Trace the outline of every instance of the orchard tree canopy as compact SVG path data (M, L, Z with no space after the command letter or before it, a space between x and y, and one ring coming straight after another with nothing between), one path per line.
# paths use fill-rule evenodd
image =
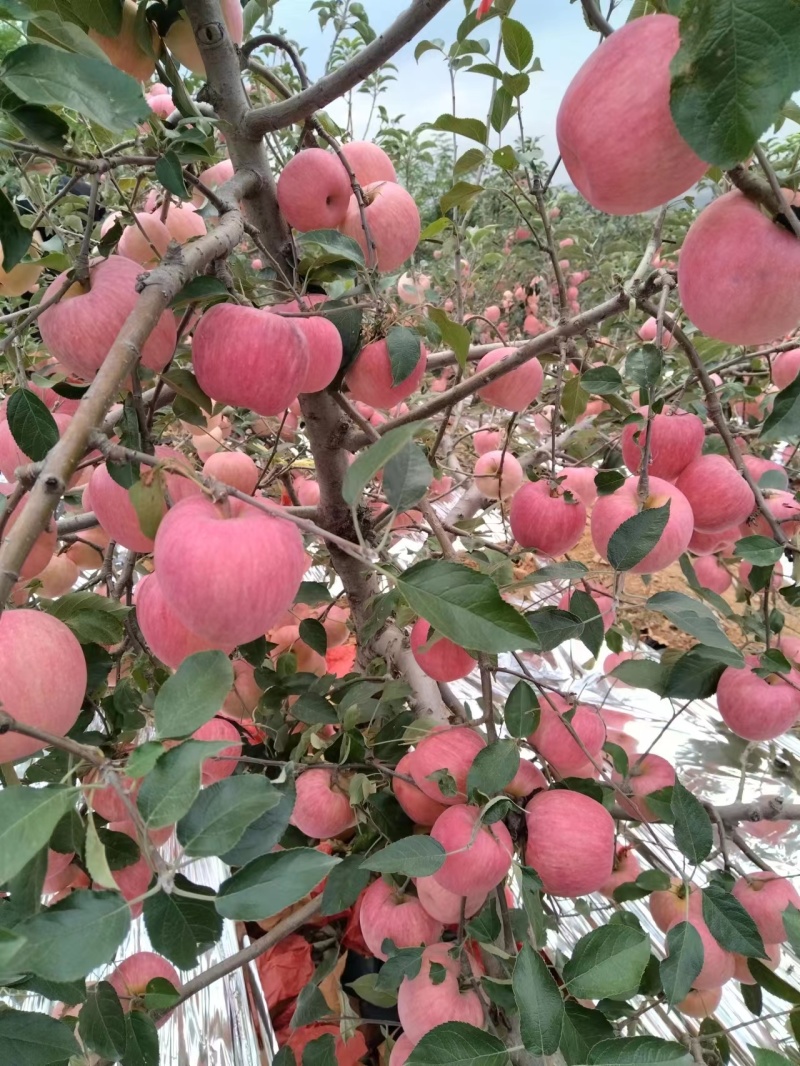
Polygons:
M405 0L409 5L310 0L304 39L292 40L281 20L306 0L0 0L0 1066L200 1066L166 1051L166 1036L206 990L241 972L263 1061L283 1066L600 1066L800 1063L800 901L797 858L800 697L800 178L800 6L796 0L599 0ZM537 124L537 84L560 58L538 51L538 19L570 11L569 76L550 148ZM389 110L395 84L418 105L442 70L451 107L416 126ZM716 766L693 765L673 737L683 729L715 736Z

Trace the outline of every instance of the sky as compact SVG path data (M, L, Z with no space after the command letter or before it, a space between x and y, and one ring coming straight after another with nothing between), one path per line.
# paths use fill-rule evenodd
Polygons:
M580 3L567 0L517 0L511 15L526 26L533 35L535 52L544 70L532 76L531 88L523 100L523 116L527 136L540 136L546 159L551 162L556 158L555 123L559 103L573 75L597 45L599 37L585 26ZM433 51L414 61L414 42L402 50L394 60L398 68L397 79L380 99L392 116L404 114L403 126L407 129L435 120L442 113L452 113L449 78L443 58ZM321 75L333 35L331 27L321 33L315 13L309 11L311 0L277 0L272 27L281 28L307 49L303 55L312 78ZM486 118L492 79L462 71L457 78L457 116ZM451 0L445 9L430 22L419 39L443 38L449 47L464 13L463 0ZM407 5L408 0L361 0L377 33L385 29ZM369 110L369 97L355 93L355 136L362 137ZM493 60L500 20L488 20L485 32L480 34L490 40ZM335 120L343 123L346 112L341 105L333 105L328 109ZM613 20L619 25L625 20L630 3L625 0Z

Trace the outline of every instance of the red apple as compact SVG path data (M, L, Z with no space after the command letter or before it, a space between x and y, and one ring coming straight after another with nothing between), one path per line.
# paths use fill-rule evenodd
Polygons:
M263 694L263 690L258 684L255 678L255 668L249 663L242 659L238 659L233 662L234 676L234 684L223 704L222 711L225 715L240 720L250 720Z
M771 674L766 678L758 677L753 668L759 665L759 656L746 656L744 668L727 667L720 678L716 693L718 709L723 720L732 732L749 741L772 740L790 730L800 715L800 691L779 674ZM800 685L800 674L795 670L788 675L794 686Z
M666 526L654 548L639 562L629 569L631 573L648 574L665 568L675 562L686 549L692 536L694 520L690 505L681 492L668 482L651 476L649 480L649 495L644 504L644 509L663 507L666 503L670 502L670 511ZM607 558L608 545L613 535L621 525L639 511L638 482L637 478L628 478L624 484L614 492L597 500L591 518L591 530L594 547L603 558Z
M417 390L425 372L428 351L420 342L420 350L417 362L409 375L398 382L393 381L392 364L386 340L382 339L365 345L346 374L345 381L353 399L386 410L405 399Z
M526 806L527 839L525 862L534 869L542 881L545 891L554 895L576 898L599 890L608 880L613 872L615 827L611 814L598 802L585 794L564 790L550 790L535 795Z
M756 985L756 981L749 968L749 957L735 953L734 957L735 961L734 978L742 984ZM757 960L763 965L774 971L780 963L781 957L781 944L765 944L765 948L768 958Z
M577 466L565 468L558 473L559 484L564 492L569 492L580 500L588 510L592 508L598 496L595 480L598 471L592 467Z
M431 799L447 807L466 802L466 781L469 770L477 754L486 747L486 742L476 731L464 726L442 728L430 734L421 741L410 755L409 772L418 788ZM445 771L454 779L456 794L452 795L443 792L433 777L439 771Z
M311 147L296 154L284 167L277 182L277 194L279 207L289 225L302 232L323 229L335 229L341 224L347 211L352 191L349 179L341 163L333 153L317 147Z
M410 642L413 656L423 672L437 681L446 682L458 680L469 675L476 666L476 661L470 654L448 639L439 635L427 650L420 650L431 639L432 628L428 622L419 618L412 628L410 636Z
M478 391L478 396L492 406L515 412L523 411L537 398L542 389L544 373L540 362L534 357L513 370L481 387ZM485 354L477 364L476 374L503 361L507 357L517 354L517 348L497 348Z
M181 981L174 967L161 956L149 951L140 951L126 957L106 978L116 992L125 1012L143 1008L143 1000L148 984L155 979L167 980L178 992L182 989ZM161 1027L169 1018L169 1013L159 1020L156 1026Z
M380 272L385 273L397 269L412 255L418 244L421 228L419 211L413 197L403 188L394 182L383 180L363 186L363 194L366 205L364 212L375 249L375 265ZM370 259L358 204L355 196L351 196L348 208L340 227L341 231L355 240L363 250L366 261Z
M524 471L518 460L508 451L491 451L479 456L474 467L474 475L475 485L483 495L490 499L505 499L514 494L522 484L524 479Z
M157 215L146 212L134 213L134 223L124 227L117 246L117 254L149 268L158 264L163 257L172 238L170 232Z
M611 899L614 893L621 885L635 882L641 872L641 866L635 853L630 846L621 846L616 849L613 872L607 882L599 888L599 893Z
M339 836L356 825L355 813L350 804L346 777L329 767L316 767L298 774L296 782L296 800L290 822L309 838L326 839Z
M556 693L547 692L540 700L540 720L536 730L530 735L529 740L544 759L562 776L568 776L592 760L599 762L606 737L606 729L603 719L593 707L583 704L573 705ZM566 714L571 711L570 729L563 718Z
M373 956L384 961L389 957L382 949L383 940L391 939L397 948L407 948L426 945L439 941L443 931L443 924L428 913L419 899L396 888L380 877L362 892L359 917L363 939Z
M341 334L332 321L320 315L295 318L291 320L304 336L308 347L309 358L306 376L300 390L303 393L315 393L323 390L334 380L341 366L343 351Z
M460 920L462 902L466 900L464 907L465 918L470 918L480 911L486 900L486 892L471 893L464 897L445 888L437 881L435 875L419 877L414 880L420 902L428 914L443 925L457 925Z
M473 443L476 453L480 456L492 451L501 450L501 445L503 434L501 430L492 430L486 429L478 432L473 435Z
M178 617L165 599L157 572L142 577L135 586L136 619L143 636L153 654L170 668L177 669L186 657L197 652L219 648L229 655L234 646L229 642L217 643L207 640L189 630Z
M705 990L691 989L685 998L676 1004L676 1009L687 1016L700 1019L710 1017L720 1004L722 997L722 987Z
M158 53L158 36L154 29L146 22L141 23L141 32L137 24L138 6L135 0L123 0L120 31L113 37L103 35L93 28L88 29L88 35L93 42L100 47L113 65L138 81L147 81L155 70L155 57ZM153 53L146 52L140 42L139 31L146 36L148 32L152 38Z
M392 789L400 805L409 818L419 825L428 827L433 825L440 814L446 809L444 805L428 797L416 785L393 776L392 781ZM406 753L398 762L396 768L398 773L410 776L413 757L413 753Z
M445 809L433 826L429 835L441 844L447 854L443 865L432 876L441 886L457 895L466 896L488 893L505 879L510 869L514 851L513 841L505 825L500 821L488 825L480 824L480 808L461 804Z
M397 178L394 166L386 152L374 143L365 141L352 141L342 145L341 150L354 174L357 182L362 187L381 181L396 182Z
M689 412L666 409L660 414L655 415L652 421L649 474L667 481L674 481L689 464L700 457L705 437L703 423L699 417ZM629 424L622 429L621 444L623 458L632 474L639 474L646 433L645 421L639 424Z
M722 595L731 587L733 579L730 573L716 556L712 555L699 558L694 561L694 569L698 580L702 586Z
M703 950L703 967L693 982L693 986L701 992L718 988L734 976L735 960L734 955L720 946L713 936L702 918L698 916L692 916L688 920L698 933L702 942ZM678 916L666 930L686 920L683 916Z
M235 488L249 495L254 494L261 472L250 455L240 451L219 451L211 454L205 461L203 467L203 474Z
M708 533L721 532L746 520L756 507L753 493L746 481L727 458L720 455L708 454L699 457L688 464L677 478L676 487L684 494L692 509L696 530Z
M699 890L692 884L673 877L669 888L651 893L649 900L649 908L655 924L664 932L677 921L693 920L702 916L702 896Z
M202 786L205 787L230 776L234 773L238 764L236 760L242 755L242 738L239 731L233 723L224 717L214 717L192 734L192 740L209 742L218 741L231 741L230 746L222 749L219 753L204 760L202 764Z
M731 892L751 916L766 945L784 943L787 938L783 914L790 905L800 910L800 896L791 881L768 871L754 871L738 879Z
M773 358L771 366L773 383L781 390L787 388L795 379L800 371L800 348L795 348L780 353Z
M586 508L580 500L567 501L560 486L554 487L546 479L535 482L527 482L515 493L511 504L509 518L513 536L522 547L529 548L550 556L558 556L572 549L580 540L586 525Z
M655 342L657 335L657 319L653 317L649 317L643 324L638 331L638 337L646 343ZM675 346L676 342L671 332L663 328L662 335L662 345L665 350L672 350Z
M624 778L614 770L612 780L621 786L624 792L632 798L627 800L620 798L620 805L630 814L639 821L654 821L658 820L645 801L645 797L651 793L675 785L676 777L674 766L661 756L652 753L648 753L630 762L628 774Z
M481 1029L485 1027L484 1012L480 997L475 990L460 991L459 979L461 965L458 959L451 957L452 944L439 943L426 947L423 953L421 969L415 978L404 977L399 987L397 1007L400 1022L406 1035L415 1043L437 1026L446 1022L459 1021ZM444 979L440 980L438 970L435 977L431 972L432 963L445 969Z

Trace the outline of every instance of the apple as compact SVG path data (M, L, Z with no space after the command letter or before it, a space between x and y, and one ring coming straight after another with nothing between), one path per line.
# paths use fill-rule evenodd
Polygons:
M280 414L296 399L306 379L310 360L307 342L303 334L291 320L269 312L237 304L226 303L215 305L203 315L193 334L192 359L196 376L201 388L218 402L248 409L265 416Z
M364 212L375 249L375 264L378 271L385 273L398 269L412 254L418 245L421 229L419 211L413 197L402 187L392 181L383 180L365 185L362 190L365 204ZM351 196L345 216L339 227L344 234L354 239L361 248L368 263L370 258L358 203L355 196Z
M523 325L523 331L527 336L535 337L545 332L547 328L535 315L531 313L524 318Z
M678 273L681 300L686 314L697 328L715 339L737 345L756 345L781 338L794 330L800 320L800 243L791 231L773 222L759 206L737 189L718 198L702 210L689 229L682 245ZM775 263L781 263L779 274L775 275Z
M534 357L513 370L481 387L477 393L480 398L492 406L515 412L523 411L537 398L542 389L544 373L540 362ZM479 373L501 362L506 358L517 354L518 348L497 348L485 354L478 363L475 373Z
M225 640L221 643L207 640L188 629L173 611L163 594L158 574L154 572L141 578L135 586L134 595L137 623L148 646L154 655L167 666L177 669L186 657L199 652L218 648L228 654L233 650L233 645Z
M693 982L693 987L701 991L717 989L734 976L735 958L733 954L721 947L711 933L701 916L695 915L687 919L699 935L702 943L703 951L703 962L702 969ZM667 931L686 920L683 916L678 916L668 927Z
M669 888L651 893L648 901L651 914L655 923L661 931L665 932L677 921L693 920L702 916L702 895L695 885L673 877Z
M476 731L465 726L440 728L424 738L410 755L409 772L417 787L429 798L447 807L466 802L466 781L469 770L477 754L486 747L486 742ZM455 784L455 794L442 791L434 776L440 770L449 774Z
M28 292L32 292L36 290L39 277L44 267L35 262L30 263L20 262L9 271L5 271L2 267L4 253L0 242L0 296L9 298L18 297Z
M46 570L55 560L54 552L57 546L57 535L55 521L50 520L47 527L37 538L20 568L19 575L21 581L27 581L34 578L42 580ZM6 522L4 536L9 536L20 516L25 510L27 498L27 493ZM8 495L16 488L13 484L0 484L0 497Z
M198 741L231 741L231 745L223 749L217 754L204 760L201 769L201 784L205 787L230 776L234 773L238 765L237 760L242 754L242 738L240 732L232 722L223 717L214 717L193 733L191 739Z
M485 429L475 433L472 438L475 451L480 456L493 451L502 450L501 445L504 433L500 430L495 430Z
M548 556L559 556L575 547L585 530L587 514L585 506L580 499L566 500L562 486L554 486L545 479L535 482L527 482L513 495L509 516L512 535L523 548L531 548Z
M598 889L599 893L609 898L613 898L614 891L622 885L634 882L642 871L637 857L631 846L621 846L616 849L613 872L608 880Z
M464 906L464 913L466 918L472 917L480 911L486 900L486 892L469 893L466 897L449 891L441 885L434 875L425 877L416 877L415 884L419 900L427 913L433 918L444 925L457 925L460 921L462 902Z
M255 668L249 663L242 659L238 659L233 662L234 676L234 684L230 692L225 698L222 709L223 714L242 721L251 719L263 693L263 689L259 685L255 678Z
M733 733L749 741L772 740L789 731L800 716L800 691L779 674L771 674L766 678L759 677L753 670L760 663L759 656L746 656L744 668L726 667L719 680L716 696L718 710L724 722ZM796 686L800 681L800 673L793 670L787 677Z
M734 978L742 984L755 985L756 981L749 968L749 957L735 953L734 957L735 963ZM781 944L765 944L765 948L768 958L757 960L763 965L774 971L780 963L781 957Z
M342 223L348 208L352 192L349 178L341 163L334 154L317 147L311 147L296 154L284 167L277 182L277 195L279 207L289 225L302 232L323 229L335 229Z
M569 492L583 503L587 510L591 509L596 501L598 494L595 479L598 472L593 467L579 466L564 468L558 475L559 483L563 492Z
M691 989L685 998L676 1004L676 1009L687 1016L700 1019L710 1017L720 1004L722 997L722 987L705 990Z
M559 150L572 183L592 206L613 216L647 212L684 193L702 177L707 167L683 140L672 118L670 107L671 76L670 65L680 46L679 19L670 15L656 15L627 23L605 40L588 58L569 85L558 111L556 130Z
M398 802L408 817L417 824L428 827L433 825L440 814L446 809L444 804L437 802L426 795L414 784L404 780L399 777L392 776L392 788ZM410 776L413 759L412 753L406 753L398 762L396 768L397 773Z
M489 305L484 309L483 316L485 318L491 323L495 324L499 322L502 313L500 307L496 305Z
M674 481L689 464L700 457L705 437L702 420L695 414L666 408L662 413L655 415L652 421L651 436L649 474L667 481ZM641 463L646 434L645 421L639 424L628 424L623 429L621 439L622 454L626 465L633 475L641 471Z
M800 530L800 504L795 498L792 492L775 489L761 490L768 510L776 520L787 537L791 537ZM741 526L741 536L747 536L755 534L767 537L772 537L772 531L764 515L759 513Z
M192 496L177 503L161 522L155 539L154 560L165 601L188 629L209 641L236 645L252 641L270 629L293 602L307 565L302 538L294 524L269 516L236 499L217 504L204 497Z
M326 839L339 836L356 825L356 816L349 799L347 775L328 767L315 767L298 774L296 781L296 801L289 821L308 837L316 839Z
M481 808L461 804L446 808L431 828L430 837L441 844L447 854L443 864L433 875L434 879L447 890L460 896L487 894L504 880L510 869L514 851L513 841L503 822L497 821L489 825L480 824Z
M703 557L718 553L732 554L735 542L740 538L739 527L732 527L719 533L709 534L693 531L688 547L693 554Z
M390 158L384 150L374 143L365 141L352 141L341 145L341 150L354 174L356 180L362 189L366 186L381 181L396 182L397 178L395 170Z
M419 899L400 890L380 877L367 887L361 895L360 926L364 941L373 956L383 961L389 958L382 948L383 941L390 938L397 948L408 948L427 945L439 941L443 932L443 924L427 912Z
M475 658L450 640L435 633L429 623L423 619L418 619L412 628L409 638L413 657L425 674L440 682L448 682L458 680L469 675L476 666ZM427 650L421 650L431 638L432 632L436 639Z
M700 584L704 587L720 595L724 594L732 585L733 579L730 573L718 558L712 555L699 558L694 562L695 573Z
M483 495L490 499L505 499L514 494L522 485L524 478L524 471L518 460L508 451L491 451L479 456L474 468L475 485Z
M157 215L145 212L134 213L135 222L123 228L117 247L117 254L150 268L158 264L163 257L172 238L170 231Z
M203 475L217 480L223 483L249 495L254 494L260 475L260 470L250 455L240 451L220 451L211 454L205 461L203 467Z
M365 345L347 372L345 381L353 399L385 410L404 400L417 390L425 372L428 352L424 345L420 343L419 356L413 369L399 381L394 381L391 357L386 339L380 339Z
M63 737L76 722L82 706L87 683L87 668L82 649L72 632L63 622L43 612L27 609L7 610L0 617L0 706L8 715L22 723ZM0 736L0 763L13 763L47 747L45 742L16 733L8 732Z
M138 7L135 0L123 0L120 31L113 37L103 35L90 27L87 32L91 40L100 47L113 65L138 81L144 82L153 74L155 67L155 58L161 47L156 29L145 21L141 28L142 33L150 39L152 54L144 50L140 42L137 21Z
M777 354L773 359L771 364L772 380L777 387L782 390L788 387L796 378L800 369L800 348L794 348Z
M537 793L526 805L527 841L524 861L534 869L541 879L545 891L554 895L576 898L599 890L612 876L615 856L615 825L610 813L598 802L585 794L564 790L551 790Z
M640 339L647 343L655 342L657 334L657 319L654 317L649 317L643 324L638 331L638 335ZM663 328L662 333L662 345L665 350L672 350L675 346L676 342L671 332Z
M53 556L42 571L36 576L41 585L40 595L53 599L60 597L72 590L78 579L79 575L78 566L65 554ZM26 563L31 559L30 554Z
M176 203L172 201L169 205L163 221L172 239L183 244L195 237L205 236L207 230L206 224L202 216L191 203ZM159 207L159 216L162 211Z
M611 780L618 784L630 799L619 799L620 806L639 821L649 822L660 820L653 813L645 801L645 797L651 793L675 785L676 777L674 766L664 758L654 753L647 753L630 762L628 774L623 777L614 770Z
M720 455L709 454L700 456L688 464L679 475L675 483L677 488L682 492L691 506L697 531L709 533L720 532L746 521L755 509L755 497L750 487L728 458Z
M306 375L300 390L301 393L314 393L322 391L333 381L340 369L343 355L342 336L332 320L320 315L298 317L291 320L306 339L309 357Z
M511 796L519 798L529 797L533 792L547 788L547 781L542 772L529 759L521 758L518 770L514 777L504 789L505 793Z
M112 870L112 877L123 897L129 905L132 918L136 919L143 913L143 897L148 890L154 875L145 857L141 854L138 859L133 863L120 869ZM137 831L132 822L128 821L111 822L107 828L113 832L123 833L138 843Z
M199 176L204 186L213 191L231 179L234 174L233 162L229 159L224 159L204 170ZM206 203L206 198L200 189L195 189L192 194L192 204L198 209Z
M39 317L38 325L44 344L65 370L83 380L91 380L105 360L125 322L139 300L136 285L142 271L138 264L121 256L114 255L90 266L90 288L85 290L76 282L58 303L48 307ZM162 314L142 349L141 364L148 369L159 372L164 369L172 357L177 339L175 317L168 308ZM65 271L51 282L43 297L44 302L62 288L67 276Z
M389 1059L388 1066L405 1066L415 1046L415 1045L405 1033L401 1033L396 1040L392 1048Z
M407 272L400 276L397 283L397 290L398 296L402 302L410 306L423 306L427 300L426 294L430 287L430 277L421 273L415 278L411 273Z
M168 91L168 95L156 94L152 89L144 95L146 101L151 110L162 119L167 119L176 109L172 96Z
M204 63L194 36L194 32L186 14L182 13L170 27L163 39L172 53L181 63L195 74L204 77L205 73ZM221 0L220 7L228 34L234 45L241 45L244 36L243 9L239 0Z
M147 951L139 951L127 957L110 973L106 979L116 991L125 1012L144 1008L143 1000L148 984L155 979L167 980L178 992L182 986L176 970L168 961L158 954ZM168 1020L169 1012L156 1023L159 1028Z
M343 1035L340 1023L316 1023L294 1029L289 1028L281 1031L281 1044L291 1052L289 1062L302 1063L304 1056L308 1062L319 1056L319 1051L312 1048L307 1058L304 1053L307 1046L326 1035L333 1036L333 1057L330 1061L330 1066L361 1066L369 1050L364 1037L360 1030L356 1029Z
M732 893L753 919L765 944L779 944L786 941L787 936L783 914L790 905L800 910L800 896L790 880L768 871L754 871L738 879L733 888Z
M420 972L413 978L403 977L398 992L397 1009L400 1021L406 1036L415 1044L437 1026L446 1022L459 1021L481 1029L485 1028L484 1011L478 992L471 989L462 992L459 983L461 965L459 960L451 956L450 952L455 946L444 942L427 946L423 952ZM445 971L443 980L439 969L432 973L433 963Z
M541 756L562 776L569 776L573 771L580 770L588 761L601 761L601 752L606 739L605 723L599 713L589 705L581 704L573 705L556 693L546 692L540 700L540 718L538 726L528 739ZM563 719L566 714L573 711L570 722L571 730Z
M674 563L687 548L692 537L694 522L692 510L687 500L675 486L659 478L651 476L649 480L649 494L644 503L644 509L658 508L670 503L670 510L667 523L655 547L648 552L642 560L629 569L631 573L649 574L665 568ZM624 522L639 512L638 478L628 478L622 486L614 492L598 499L593 510L591 520L591 532L595 550L607 560L608 546L612 536Z

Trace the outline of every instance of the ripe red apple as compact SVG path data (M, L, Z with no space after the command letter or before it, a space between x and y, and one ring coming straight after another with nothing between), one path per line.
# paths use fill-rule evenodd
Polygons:
M204 497L188 497L174 506L162 521L155 540L154 560L164 598L186 627L210 641L236 645L253 640L270 629L293 602L307 565L302 539L295 525L269 516L232 497L223 504L216 504Z
M477 454L481 456L488 452L500 450L503 437L502 430L490 430L486 429L475 433L472 438L474 447Z
M435 875L419 877L414 880L420 902L428 914L443 925L457 925L460 919L462 902L466 900L464 913L467 918L474 916L484 905L486 898L486 892L471 893L464 897L445 888L437 881Z
M795 379L800 371L800 348L795 348L780 353L773 358L771 366L773 383L781 390L787 388Z
M418 788L431 799L447 807L466 802L466 781L469 770L478 752L485 748L486 742L476 731L464 726L442 728L430 734L421 741L410 755L409 772ZM443 792L436 780L430 777L438 771L446 771L455 781L456 795L449 795Z
M201 769L202 786L205 787L230 776L236 771L238 757L242 754L242 738L239 731L233 723L224 717L214 717L191 735L193 740L210 742L217 741L231 741L230 745L220 751L217 755L211 756L203 761Z
M724 984L734 976L735 956L720 946L711 933L701 916L690 916L689 921L698 933L702 942L704 956L702 969L693 982L693 986L700 991L716 989ZM675 925L686 920L682 915L671 923L667 931Z
M722 996L722 987L705 990L691 989L685 998L675 1005L677 1010L690 1017L701 1019L711 1016L720 1004Z
M250 455L240 451L219 451L211 454L205 461L203 467L203 474L235 488L249 495L254 494L261 472Z
M696 530L708 533L721 532L746 520L756 507L753 493L746 481L727 458L720 455L708 454L699 456L685 467L676 480L676 487L684 494L692 509Z
M638 331L638 337L646 343L655 342L657 334L657 319L651 316L643 324ZM672 350L675 346L676 342L671 332L663 328L662 335L662 345L665 350Z
M529 759L521 758L518 770L514 777L504 789L505 793L514 797L522 798L530 796L533 792L547 788L547 781L542 772Z
M649 474L667 481L674 481L691 462L700 457L705 436L702 421L697 415L672 409L668 409L654 416L652 424ZM640 424L629 424L623 428L621 439L622 452L625 463L633 475L640 472L643 449L646 435L645 421Z
M702 586L722 595L730 588L733 580L731 575L719 559L714 555L700 557L694 561L694 569L698 580Z
M681 492L667 481L651 476L649 480L649 495L644 504L645 509L662 507L670 501L670 512L666 526L654 548L639 562L629 569L632 573L649 574L665 568L677 560L686 549L692 536L694 520L690 505ZM613 493L598 499L591 516L591 533L595 548L603 558L607 558L608 545L612 536L624 521L639 513L638 478L632 477Z
M345 381L353 399L385 410L404 400L417 390L425 372L428 351L421 342L418 361L408 377L397 383L393 382L392 365L388 347L385 338L370 343L364 346L345 376Z
M761 491L768 510L778 522L787 537L793 536L800 528L800 505L794 497L792 492L775 489L769 489ZM747 536L755 534L772 538L772 531L764 515L760 513L741 526L741 536Z
M489 892L504 880L510 868L514 851L513 841L505 825L500 821L487 825L480 825L480 808L461 804L450 807L442 813L432 827L430 836L441 844L447 854L443 865L433 875L434 879L447 890L461 896L466 896Z
M418 245L421 228L419 211L414 200L406 190L392 181L382 180L363 186L365 206L364 212L375 249L375 265L380 272L385 273L398 269L412 254ZM359 244L368 262L369 255L360 212L355 196L351 196L348 207L340 228L343 233L353 238Z
M323 390L334 380L341 366L343 351L341 334L332 321L320 315L295 318L291 320L304 336L308 347L309 358L306 376L300 390L301 393L315 393Z
M166 216L163 221L172 239L183 244L195 237L203 236L207 231L206 225L202 216L192 204L171 202L168 207ZM161 213L161 207L159 207L159 217Z
M426 827L432 826L440 814L446 809L444 805L428 797L416 785L396 777L392 777L392 789L401 807L412 821ZM406 753L398 762L396 768L398 773L410 776L413 757L412 753Z
M116 992L125 1012L143 1008L143 999L149 982L156 979L165 979L179 992L182 988L181 981L174 967L161 956L149 951L139 951L127 957L106 978ZM156 1024L161 1027L169 1017L169 1012Z
M147 81L155 70L155 57L158 53L158 36L154 28L146 23L142 25L142 32L149 30L152 41L152 55L145 51L139 41L137 22L138 6L135 0L123 0L121 26L119 32L113 37L105 36L90 27L87 32L91 40L100 47L113 65L139 81Z
M557 119L558 146L569 176L582 195L597 209L610 214L634 214L650 210L686 192L705 172L706 166L683 140L672 118L670 107L670 64L680 45L679 20L671 15L657 15L628 22L607 39L591 55L573 79L562 100Z
M296 782L296 800L290 822L308 837L318 839L337 837L357 824L355 814L350 804L347 778L329 767L315 767L298 775Z
M460 961L450 956L452 945L441 943L427 946L423 952L421 969L415 978L404 977L399 987L397 1007L399 1018L405 1034L415 1043L437 1026L446 1022L460 1021L481 1029L485 1027L483 1007L477 992L471 989L462 992L459 983L461 968ZM435 979L431 972L432 963L445 969L444 980L439 980L438 970Z
M600 890L613 873L615 826L610 813L597 801L583 794L565 790L552 790L538 793L526 804L527 841L524 861L535 870L542 881L545 891L558 896L577 897Z
M22 582L35 578L42 580L46 569L57 559L54 555L57 545L57 535L55 522L51 520L45 530L38 536L21 567L19 573ZM27 505L27 493L15 510L7 520L3 536L9 536L19 518ZM9 496L15 487L13 484L0 484L0 496ZM51 595L42 588L42 594Z
M352 191L349 179L341 163L334 154L317 147L311 147L296 154L284 167L277 182L277 194L279 207L289 225L302 232L323 229L335 229L341 224L347 211Z
M490 499L505 499L514 494L522 484L524 479L524 471L518 460L508 451L491 451L479 456L474 467L474 475L475 485L483 495Z
M540 362L534 357L513 370L481 387L478 391L478 396L490 405L511 411L520 412L529 406L538 396L542 389L544 373ZM505 358L517 354L517 348L497 348L485 354L477 364L476 374L502 361Z
M430 288L431 281L429 275L421 274L415 276L408 272L404 272L397 281L397 291L399 299L404 303L410 306L423 306L427 299L427 293Z
M634 882L641 872L641 866L635 853L630 846L621 846L616 849L613 872L608 880L598 891L607 898L612 898L614 893L621 885Z
M443 931L443 924L428 913L419 899L396 888L380 877L365 889L361 896L360 925L363 938L372 955L384 961L388 957L381 947L385 939L391 939L397 948L407 948L426 945L439 941Z
M567 467L559 472L558 477L562 490L571 494L581 500L588 512L593 506L598 496L595 480L597 472L593 467L581 466Z
M81 710L87 683L87 669L82 649L72 632L63 622L43 612L25 609L4 610L0 618L0 706L8 715L23 723L63 737L72 727ZM11 763L44 749L47 745L36 739L9 732L0 737L0 762Z
M675 785L676 777L674 766L661 756L651 753L647 753L637 759L631 761L626 778L614 771L611 778L615 783L620 784L630 799L619 798L620 805L639 821L653 821L658 820L645 801L645 797L651 793Z
M229 642L217 643L207 640L189 630L173 611L163 594L158 575L154 572L141 578L136 584L134 596L137 622L144 638L153 654L167 666L177 669L186 657L197 652L219 648L229 655L234 646Z
M112 871L112 877L123 897L129 905L132 918L136 919L141 915L143 908L143 897L147 891L154 876L145 856L141 855L136 861L128 866ZM138 843L137 832L132 822L128 821L111 822L107 828L113 832L123 833Z
M192 348L193 365L199 383L206 393L219 402L249 409L265 416L280 414L295 400L305 381L309 365L309 351L304 335L289 318L241 305L227 303L216 305L206 312L194 330Z
M749 957L735 953L734 957L735 961L734 978L742 984L755 985L756 981L749 968ZM763 965L774 971L780 963L781 957L781 944L765 944L765 948L768 958L758 960Z
M732 732L749 741L771 740L790 730L800 715L800 691L779 674L772 674L767 678L759 677L753 669L760 661L758 656L746 656L744 668L727 667L720 678L716 693L718 709L723 720ZM800 674L793 670L788 676L795 686L800 682Z
M42 571L37 576L37 580L41 585L40 594L45 597L54 599L66 594L73 588L79 577L79 571L77 565L65 554L53 556ZM26 564L30 561L32 555L29 555Z
M800 896L790 880L767 871L754 871L738 879L731 892L751 916L766 944L779 944L785 942L787 938L783 915L785 910L791 905L800 910Z
M415 1046L414 1042L403 1032L396 1040L392 1048L389 1060L388 1066L405 1066Z
M702 896L699 890L692 884L673 877L669 888L651 893L648 901L651 914L655 923L664 933L678 921L693 920L702 916Z
M40 315L38 325L44 343L48 350L68 372L84 380L91 380L104 361L124 323L138 301L136 284L142 270L133 260L113 255L90 267L90 289L86 291L77 283L72 286L67 295ZM155 328L143 346L141 362L147 369L162 371L173 355L177 337L175 317L169 309L162 313ZM66 271L51 282L43 297L43 302L61 288L66 278Z
M791 332L800 320L800 244L792 232L775 223L752 201L738 190L733 190L714 201L700 212L688 231L681 250L678 274L680 294L685 312L696 327L713 338L732 344L751 345L773 341ZM776 277L775 263L782 264Z
M412 628L409 639L413 656L422 670L436 681L447 682L458 680L469 675L476 666L476 660L467 652L446 638L439 636L428 650L421 650L431 637L432 628L426 620L419 618Z
M522 547L531 548L546 555L557 556L572 549L580 540L586 526L586 508L579 498L568 502L560 486L554 487L546 479L535 482L526 482L514 495L510 509L509 518L513 536Z
M233 662L234 674L234 684L230 692L224 701L222 709L223 714L239 720L246 720L251 719L263 693L255 678L255 668L249 663L242 659L238 659Z
M737 526L718 533L709 534L693 531L688 547L691 552L698 556L707 556L720 552L724 554L732 554L734 543L741 537Z
M117 247L117 254L149 268L158 264L163 257L172 238L169 230L157 215L146 212L139 212L134 215L135 222L123 228Z
M606 729L603 719L593 707L583 704L573 705L556 693L547 692L540 701L540 723L529 739L544 759L562 776L569 776L573 771L580 770L587 762L600 760L603 745L606 739ZM564 720L564 715L575 708L569 724L579 740L575 738Z
M394 166L386 152L374 143L365 141L352 141L342 145L341 150L354 174L357 182L362 187L381 181L396 182L397 178Z

